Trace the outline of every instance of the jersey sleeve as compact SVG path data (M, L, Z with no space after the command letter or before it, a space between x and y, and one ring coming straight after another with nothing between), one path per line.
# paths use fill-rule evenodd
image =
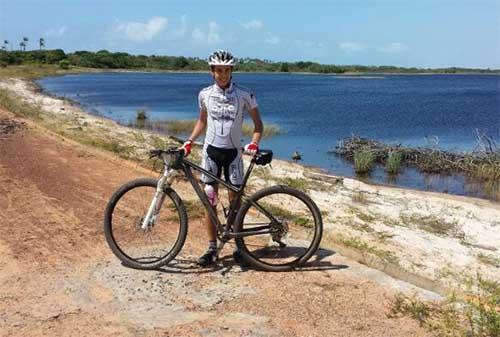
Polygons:
M258 105L255 95L252 93L247 92L244 96L244 99L247 106L248 111L259 106Z
M206 106L204 97L205 95L203 94L203 90L199 92L198 97L198 104L200 111L202 108L206 110Z

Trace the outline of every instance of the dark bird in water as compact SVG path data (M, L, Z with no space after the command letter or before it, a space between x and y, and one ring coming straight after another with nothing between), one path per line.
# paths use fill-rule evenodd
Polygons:
M292 159L295 163L296 162L302 159L300 153L299 155L298 151L294 151L293 156L292 154Z

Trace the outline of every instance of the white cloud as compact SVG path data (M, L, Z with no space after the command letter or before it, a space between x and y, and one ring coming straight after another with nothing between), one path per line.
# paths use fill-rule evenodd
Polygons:
M342 51L348 53L357 52L361 51L365 49L365 46L361 44L354 42L343 42L338 44L338 48Z
M220 38L219 34L218 33L219 27L216 22L210 22L209 25L208 38L208 42L209 44L213 44L219 42Z
M274 45L278 44L280 41L280 40L277 36L271 35L269 35L269 36L266 40L267 43Z
M315 41L309 41L311 40L306 41L304 40L297 39L293 40L293 43L302 48L323 48L325 47L324 43Z
M61 26L60 28L56 29L52 28L44 32L47 37L54 37L58 38L62 37L65 33L67 29L67 27L65 26Z
M183 15L181 17L181 21L180 26L179 28L173 31L173 36L178 37L180 38L185 36L187 29L187 19L186 21L187 15Z
M260 29L264 26L263 25L262 21L258 20L251 20L251 21L240 23L244 28L248 30L251 29Z
M210 45L218 43L220 40L219 29L219 25L215 22L210 22L208 28L208 32L206 33L200 29L199 28L195 28L192 32L192 38L195 42L200 43L205 43Z
M391 43L387 45L380 48L378 49L381 51L387 53L400 53L409 50L409 47L402 43L396 42L395 43Z
M152 40L154 36L158 34L162 30L166 27L168 23L168 19L163 17L152 17L149 21L145 23L137 22L131 22L121 23L117 25L114 29L115 32L123 34L125 38L135 42L140 42Z
M206 41L206 34L199 29L200 28L195 28L192 33L192 37L195 41L199 42L203 42Z

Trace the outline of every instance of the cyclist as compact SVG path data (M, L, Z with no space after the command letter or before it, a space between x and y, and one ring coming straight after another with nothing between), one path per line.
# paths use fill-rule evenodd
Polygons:
M232 81L232 72L236 62L232 54L223 50L214 51L209 57L208 62L214 84L201 90L198 96L199 110L199 117L188 140L182 146L186 156L191 152L192 144L207 127L202 153L202 167L211 173L219 177L223 171L225 181L238 188L243 182L244 173L240 140L241 138L244 113L248 113L253 121L254 129L251 142L244 147L245 152L252 154L258 152L263 126L255 96L247 90L238 85ZM197 263L202 266L207 266L216 262L218 258L217 253L217 239L215 226L206 211L204 221L208 234L208 251L198 259ZM204 184L204 189L212 206L216 207L218 200L218 185L216 181L203 174L201 179ZM240 252L236 251L232 254L237 262L241 262ZM229 190L229 203L235 197L235 193Z

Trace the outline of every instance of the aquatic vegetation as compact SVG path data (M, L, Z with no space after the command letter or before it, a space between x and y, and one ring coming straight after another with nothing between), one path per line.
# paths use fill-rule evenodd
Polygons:
M437 173L441 174L462 173L485 181L492 180L500 180L500 149L493 140L486 136L478 134L478 145L475 151L468 153L459 153L431 148L415 147L404 147L400 145L389 145L381 142L355 136L343 139L335 149L328 152L333 153L354 161L356 173L359 167L368 173L366 163L369 152L373 158L372 161L386 166L386 170L390 173L393 172L403 164L414 166L420 171L426 173Z
M354 164L355 172L358 174L366 174L370 172L372 170L374 162L376 158L374 154L370 149L366 148L362 148L358 151L354 152L353 156L354 160Z
M389 152L386 162L385 167L386 171L390 174L397 174L400 170L403 158L402 154L400 152L394 151L393 152Z

